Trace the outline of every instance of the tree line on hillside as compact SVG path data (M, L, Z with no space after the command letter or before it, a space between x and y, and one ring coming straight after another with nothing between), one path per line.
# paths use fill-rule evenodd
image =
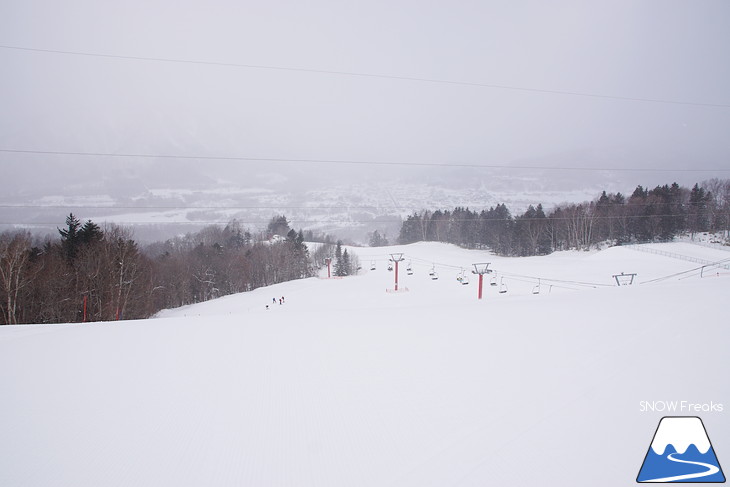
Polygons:
M115 225L106 225L103 229L90 220L83 223L71 213L56 239L37 240L27 231L7 231L0 234L0 324L35 323L62 323L146 318L163 309L187 305L290 280L310 277L330 259L335 258L335 247L327 236L318 239L323 241L311 253L306 245L304 232L292 230L285 216L273 217L265 234L255 237L234 220L224 227L210 226L198 232L150 245L143 249L133 240L131 230ZM317 239L310 231L309 237Z
M469 248L488 248L501 256L521 256L544 255L557 250L587 249L601 242L616 244L635 243L659 241L666 242L683 233L694 235L699 232L722 232L730 239L730 180L712 179L687 189L676 184L659 186L651 190L638 186L628 198L620 193L602 193L596 200L579 204L563 204L546 213L542 205L531 206L523 213L514 217L504 203L479 212L460 207L454 209L416 212L406 218L401 227L398 241L402 244L424 241L446 242Z

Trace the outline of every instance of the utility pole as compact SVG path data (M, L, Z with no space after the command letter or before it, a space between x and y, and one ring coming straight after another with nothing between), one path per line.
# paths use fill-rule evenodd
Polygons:
M478 299L481 300L483 295L483 278L484 274L487 274L493 272L487 268L492 263L473 263L474 269L472 273L479 275L478 294Z

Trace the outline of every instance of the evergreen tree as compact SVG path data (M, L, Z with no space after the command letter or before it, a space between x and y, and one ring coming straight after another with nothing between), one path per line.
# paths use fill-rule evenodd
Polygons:
M403 244L409 244L424 240L422 229L423 227L421 216L416 213L412 215L407 216L405 221L402 223L398 239L398 243Z
M609 197L604 190L596 203L595 208L597 220L596 231L596 236L598 241L611 240L615 238L614 223L611 216L612 206L610 197Z
M342 257L342 243L339 239L336 243L335 254L335 258L336 260L340 260Z
M430 214L430 223L427 228L427 240L441 242L446 240L449 229L450 212L446 211L436 210Z
M334 264L335 276L342 277L352 274L352 266L350 256L347 249L342 250L342 242L338 241L336 246L335 253L335 262Z
M639 184L628 200L627 216L628 218L628 230L630 237L640 242L646 242L651 240L651 232L648 226L647 211L647 201L648 192Z
M229 248L237 250L249 245L251 240L251 235L248 231L244 232L241 227L241 224L236 219L232 219L226 226L223 231L225 245Z
M631 238L629 221L627 217L626 204L626 199L623 194L619 192L611 197L611 203L610 222L613 227L614 232L611 238L615 239L617 245L620 245L629 242Z
M688 214L688 229L691 233L694 239L694 233L708 231L710 223L710 212L709 204L712 200L712 196L696 183L690 192Z
M348 276L352 274L352 266L349 254L347 249L344 249L342 256L342 260L341 267L343 276Z
M547 217L544 212L542 204L538 204L536 211L536 217L540 225L540 230L537 242L537 255L545 255L549 254L553 251L551 239L548 230L549 224L547 220Z
M638 185L634 191L631 197L639 198L643 199L647 197L648 193L649 192L640 185Z
M289 248L291 272L290 278L293 279L308 277L310 274L310 257L307 247L304 243L304 235L301 229L298 233L293 229L287 234L286 243L287 247Z
M289 222L285 216L281 215L282 216L276 216L271 219L267 227L267 231L269 236L278 235L282 236L286 236L290 230Z
M334 266L335 276L343 276L341 266L342 259L343 254L342 249L342 242L338 240L336 244L335 253L335 259Z
M81 227L80 221L71 213L66 219L66 229L58 229L61 239L61 244L64 254L69 261L73 261L77 254L80 241L79 231Z
M494 208L489 210L486 215L487 235L487 240L485 243L496 253L500 255L512 255L513 251L512 246L514 226L514 221L508 208L503 204L499 204Z
M90 220L88 220L81 228L78 232L78 239L80 244L87 245L93 244L102 241L104 237L104 233L99 226Z
M682 232L686 227L686 212L683 203L683 198L685 197L686 191L681 188L675 181L669 188L668 195L668 201L670 206L671 220L671 227L673 235L676 235Z
M379 231L376 230L370 234L369 242L369 246L374 247L388 246L389 244L388 240L385 235L381 235Z

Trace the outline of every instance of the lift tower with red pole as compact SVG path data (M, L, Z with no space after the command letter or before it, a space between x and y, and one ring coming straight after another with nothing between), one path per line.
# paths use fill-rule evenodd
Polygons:
M483 292L483 278L484 274L492 273L488 268L491 263L473 263L474 269L472 273L479 275L478 294L478 299L482 300Z
M404 260L403 253L393 253L389 255L391 255L391 259L390 260L395 263L395 290L397 293L398 289L398 263Z

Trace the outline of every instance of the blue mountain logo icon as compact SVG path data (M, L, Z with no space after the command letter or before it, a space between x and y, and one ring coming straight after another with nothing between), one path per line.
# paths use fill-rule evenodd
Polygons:
M700 483L724 483L726 480L706 431L704 425L699 417L663 417L660 421L636 480L640 483L681 483L685 482Z

